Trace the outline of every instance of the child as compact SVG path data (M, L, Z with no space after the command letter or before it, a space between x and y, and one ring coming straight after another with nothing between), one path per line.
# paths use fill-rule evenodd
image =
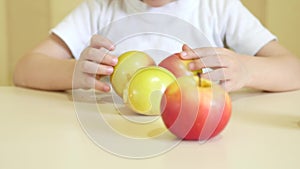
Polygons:
M188 67L192 70L198 70L204 68L210 68L214 71L200 75L204 78L208 78L215 81L220 81L222 86L228 91L234 91L244 87L249 87L269 91L284 91L300 89L300 79L298 75L300 71L300 60L285 48L279 44L275 36L262 26L256 18L243 6L239 0L124 0L89 0L84 2L50 32L50 36L20 60L15 70L14 81L17 86L21 86L47 90L66 90L74 88L95 89L106 92L110 91L109 84L99 81L97 77L111 75L118 60L117 56L113 55L113 52L106 53L104 49L113 51L118 48L111 39L97 33L107 25L122 18L147 12L156 13L177 17L189 23L202 32L213 45L208 47L194 46L192 50L186 45L182 46L181 58L186 59L195 59ZM76 65L76 79L72 76ZM124 31L125 26L120 28L120 32ZM226 45L232 50L226 49ZM183 32L187 30L179 30Z

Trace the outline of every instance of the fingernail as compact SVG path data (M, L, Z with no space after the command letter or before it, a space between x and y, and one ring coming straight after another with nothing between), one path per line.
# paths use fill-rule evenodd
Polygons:
M183 57L187 56L187 53L185 52L181 52L181 57Z
M109 50L112 51L116 48L114 47L116 46L112 45Z
M109 74L113 73L114 69L112 67L108 67L110 68L107 68L107 73L109 73Z
M110 87L108 86L104 86L104 90L105 92L109 92L110 91Z
M192 70L196 69L195 68L195 64L194 63L190 63L189 65L189 69Z
M112 60L114 65L116 65L118 62L118 58L113 58Z

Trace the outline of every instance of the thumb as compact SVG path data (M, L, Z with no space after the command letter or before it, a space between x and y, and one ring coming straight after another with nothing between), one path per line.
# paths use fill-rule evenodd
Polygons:
M182 49L182 51L191 52L192 50L187 44L183 44Z
M182 47L182 52L180 54L181 58L184 59L198 59L199 57L193 49L191 48L186 44L185 43Z

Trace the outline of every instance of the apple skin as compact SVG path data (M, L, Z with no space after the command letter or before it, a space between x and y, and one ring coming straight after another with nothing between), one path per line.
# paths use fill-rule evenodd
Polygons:
M194 60L185 60L181 59L180 54L178 53L176 53L169 56L160 62L158 66L159 66L163 67L167 69L171 72L178 78L184 76L197 76L197 74L202 72L201 70L197 71L190 71L188 67L188 64Z
M163 93L166 89L172 82L176 81L176 78L171 72L164 68L156 66L150 66L148 67L142 68L136 71L132 76L132 77L128 83L126 88L123 93L123 99L127 106L135 112L139 114L148 115L160 115L160 105Z
M114 67L114 71L111 76L110 79L113 88L116 93L121 97L123 96L123 92L127 84L131 78L134 73L139 69L145 67L152 66L156 65L153 59L147 54L143 52L139 51L129 51L120 55L118 59L118 64Z
M229 121L231 114L231 101L228 93L219 86L205 79L201 79L201 87L191 76L185 76L178 79L167 87L161 101L161 113L162 119L166 127L175 135L179 138L185 140L195 140L206 141L218 135L225 127Z

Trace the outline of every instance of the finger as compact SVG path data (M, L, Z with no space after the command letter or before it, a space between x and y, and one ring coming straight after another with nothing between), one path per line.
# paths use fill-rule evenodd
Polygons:
M195 60L189 64L189 68L192 70L197 70L205 68L211 68L215 69L228 67L229 62L228 61L229 58L224 56L207 56L209 57L205 57L198 59Z
M100 63L112 66L115 66L117 64L118 60L118 58L117 57L104 52L98 49L94 48L87 48L87 49L84 53L84 57L85 59L93 62Z
M95 79L92 75L84 73L84 76L80 78L84 79L83 80L83 82L84 82L82 87L81 88L85 89L89 89L93 88L93 87L95 83Z
M193 51L191 50L193 49L186 44L185 43L182 47L182 51Z
M84 76L85 87L83 88L88 89L94 89L105 92L109 92L110 90L110 86L107 84L96 79L95 78L93 75L87 74L85 75L87 76Z
M98 80L95 80L95 84L94 88L97 90L105 92L109 92L111 89L109 84L102 82Z
M98 35L93 35L91 39L90 45L91 47L99 49L103 47L104 48L110 51L114 50L115 48L112 42L106 38L102 36L97 34Z
M190 48L187 44L184 44L182 47L182 53L181 51L180 55L182 59L187 59L200 58L200 56L196 56L196 53L192 50L194 49ZM191 58L192 57L194 58Z
M201 78L208 79L212 81L225 81L230 80L230 78L229 73L228 73L226 68L219 68L221 69L217 69L203 74L201 74Z
M196 59L205 57L210 56L216 56L221 54L222 52L222 48L215 48L209 47L207 48L200 48L189 50L185 50L180 53L180 56L184 59Z
M242 88L241 86L237 85L236 84L234 81L230 80L225 80L227 81L222 81L220 84L225 91L230 92L238 90Z
M94 62L87 61L83 61L78 64L80 64L79 66L81 70L81 72L95 75L111 75L114 69L113 68L113 67L105 65L98 64Z
M228 92L231 91L232 87L232 81L228 80L222 80L221 82L220 80L220 85L224 90Z

